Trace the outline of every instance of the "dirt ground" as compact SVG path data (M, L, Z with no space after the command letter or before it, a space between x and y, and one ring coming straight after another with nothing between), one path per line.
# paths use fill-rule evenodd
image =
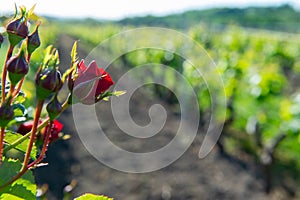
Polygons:
M184 200L191 199L195 200L204 199L222 199L226 200L243 199L289 199L281 189L276 188L267 196L263 190L263 182L259 174L257 167L254 162L245 162L220 155L216 147L205 159L199 160L198 155L199 148L204 136L199 133L193 143L184 154L176 161L170 165L160 170L154 172L141 174L133 174L121 172L110 168L104 165L94 158L84 147L77 134L72 116L71 108L59 118L65 125L63 131L73 137L69 140L65 141L57 141L50 146L46 160L50 165L41 168L36 171L38 184L47 183L49 186L48 199L63 199L63 188L73 180L76 180L77 184L71 194L73 198L87 192L98 194L103 194L112 197L117 200L157 200L161 199L166 200ZM97 113L103 129L108 137L117 145L125 149L129 149L136 152L145 151L162 147L172 139L177 130L180 119L176 114L168 111L168 119L165 126L161 132L149 141L129 137L118 128L115 123L111 113L110 102L100 103L97 107ZM167 110L171 107L158 99L154 99L148 95L143 90L139 90L131 99L131 113L133 118L141 123L146 123L149 121L148 114L148 110L152 103L163 103ZM69 54L73 41L71 38L64 35L59 38L61 61L61 66L68 66L69 58ZM91 124L87 116L81 123L86 127L87 131L94 131L96 124ZM87 50L80 49L79 55L85 57ZM112 78L116 71L112 70ZM151 163L144 163L150 166Z

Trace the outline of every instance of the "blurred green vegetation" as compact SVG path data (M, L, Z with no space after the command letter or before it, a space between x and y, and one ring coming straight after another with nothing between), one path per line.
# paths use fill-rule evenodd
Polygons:
M148 15L150 16L140 17L126 18L117 22L121 25L148 26L161 26L179 29L187 29L192 26L199 24L199 22L203 22L212 25L210 26L222 27L225 25L238 25L246 27L257 28L261 28L273 30L296 31L300 30L299 18L300 20L300 12L295 10L289 4L276 7L260 7L238 8L215 8L204 10L199 10L189 11L179 14L174 14L160 17L154 16Z
M285 180L284 175L289 175L294 177L296 181L300 181L299 173L300 167L300 35L295 33L288 33L298 30L296 22L300 14L287 5L276 8L219 9L214 9L202 12L198 11L187 12L182 15L175 15L164 17L147 17L126 19L115 24L82 24L75 26L68 24L65 32L82 42L94 47L107 38L120 31L143 25L154 25L181 28L189 21L188 28L184 32L203 47L215 62L224 82L227 99L227 116L221 140L222 146L227 152L235 156L239 157L245 153L267 168L272 166L275 181L284 184ZM122 65L130 68L148 63L158 63L167 65L172 67L184 75L197 88L200 105L200 111L205 120L209 120L211 103L209 92L204 81L207 77L202 78L193 75L194 68L189 66L188 61L176 54L156 49L145 49L131 52L118 58ZM175 96L170 94L165 88L153 85L154 93L172 104L178 103ZM164 78L167 82L176 87L176 78L170 74L157 71L156 75ZM178 53L185 48L182 43L173 41L173 45ZM107 51L111 52L118 51L122 44L112 44ZM153 35L145 33L140 39L148 40L155 39ZM205 16L214 23L206 23L200 15ZM131 26L117 26L121 23ZM227 24L227 26L215 26L213 25ZM271 173L271 169L265 173Z

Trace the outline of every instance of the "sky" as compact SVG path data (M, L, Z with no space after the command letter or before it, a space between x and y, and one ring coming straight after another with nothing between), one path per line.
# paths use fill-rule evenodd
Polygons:
M38 15L43 15L61 17L69 18L70 17L80 18L85 17L91 17L99 19L103 19L116 20L133 16L141 16L150 14L155 15L163 15L181 12L192 9L202 9L216 7L236 7L259 6L276 6L288 3L294 6L300 11L300 0L215 0L211 1L207 0L159 0L104 0L60 0L0 0L0 16L6 13L14 13L14 2L18 5L23 5L30 7L35 4L37 4L35 10Z

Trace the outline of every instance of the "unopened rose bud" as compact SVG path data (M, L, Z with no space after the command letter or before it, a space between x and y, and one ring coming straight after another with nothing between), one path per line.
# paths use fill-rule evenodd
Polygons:
M48 111L48 115L50 119L51 121L52 119L52 121L58 117L62 111L62 106L59 101L58 102L57 96L54 96L52 100L50 101L46 107L47 113Z
M12 84L15 85L28 73L29 69L29 67L24 54L23 50L21 50L19 54L10 58L7 62L7 69L9 77L9 78Z
M37 75L36 78L35 83L36 81L37 88L36 93L37 91L37 97L40 99L45 99L58 90L58 88L60 88L62 83L61 79L61 75L59 71L54 67L48 67L40 70Z
M0 106L0 127L4 127L13 119L14 115L14 111L13 107L8 104L5 103Z
M13 46L17 45L17 44L28 36L28 29L26 20L22 19L24 18L22 16L21 18L15 19L8 23L6 30L8 34L8 38L11 45Z
M38 31L39 25L38 25L35 30L32 34L28 36L28 44L27 46L28 54L32 54L40 45L41 44L40 41L39 35Z

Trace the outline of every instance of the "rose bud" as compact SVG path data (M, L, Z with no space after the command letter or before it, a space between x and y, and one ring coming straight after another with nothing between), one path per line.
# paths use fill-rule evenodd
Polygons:
M48 113L50 120L52 121L60 115L62 111L62 106L58 100L56 94L51 101L50 101L46 107L46 109Z
M15 85L28 73L29 69L29 67L25 57L25 54L23 49L21 49L20 53L17 55L10 58L7 62L7 69L9 77L10 80L13 85Z
M84 104L89 105L96 103L96 99L107 90L108 90L110 86L114 84L109 74L103 69L98 67L95 61L90 62L89 67L85 66L83 59L78 65L76 77L75 78L75 82L73 78L72 81L74 81L74 90L73 88L74 97Z
M38 24L35 30L32 34L28 36L28 44L27 48L28 54L32 54L40 45L41 44L40 41L38 30L39 26Z
M1 47L1 46L4 40L3 36L0 32L0 49Z
M56 67L48 67L44 68L42 67L37 74L35 82L36 82L37 88L36 92L39 99L43 100L47 98L52 94L58 90L61 86L62 85L61 76L60 72L58 71Z
M8 104L5 103L0 106L0 127L4 127L13 119L14 115L14 111L13 107Z
M11 45L13 46L17 45L17 44L28 36L28 29L26 20L22 17L21 18L12 20L13 21L9 22L6 28L6 30L8 34L8 38Z

